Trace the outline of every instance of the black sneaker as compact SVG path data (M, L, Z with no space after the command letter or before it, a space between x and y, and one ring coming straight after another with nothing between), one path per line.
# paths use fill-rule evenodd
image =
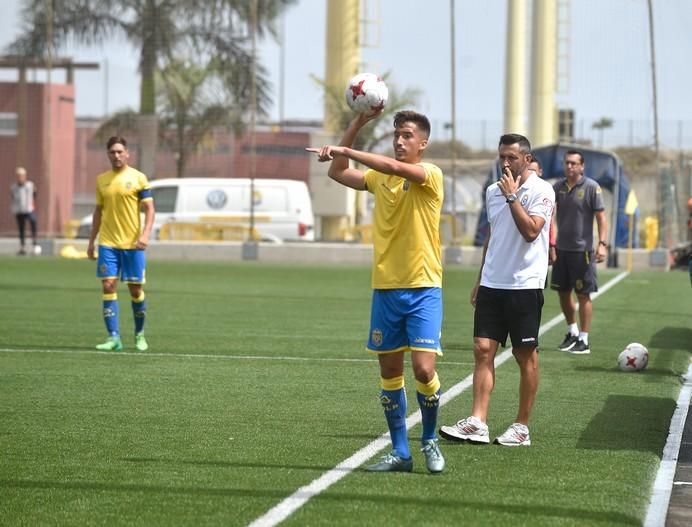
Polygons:
M576 354L589 354L590 350L589 345L582 340L578 338L576 342L568 351L569 353Z
M558 346L558 350L563 351L569 351L574 347L578 340L578 336L572 335L569 333L567 333L563 341Z

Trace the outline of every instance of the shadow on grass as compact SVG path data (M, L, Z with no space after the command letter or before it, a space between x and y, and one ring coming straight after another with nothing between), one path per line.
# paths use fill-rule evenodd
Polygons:
M473 351L473 342L466 342L462 343L456 342L443 342L442 348L443 352L454 351ZM440 358L438 362L443 362L444 358Z
M143 458L127 457L120 460L133 463L150 464L183 465L216 467L225 468L242 468L271 469L306 470L324 472L330 470L334 470L346 472L352 471L346 468L340 469L335 469L334 466L307 465L273 464L264 462L260 463L224 461L218 460L183 460L163 458Z
M630 450L650 452L660 457L668 431L671 417L675 408L675 400L662 398L613 395L607 399L602 409L590 422L579 438L576 447L582 449L607 450Z
M653 335L648 345L651 348L681 350L686 350L692 353L692 328L688 327L665 327Z
M20 291L24 293L28 291L67 291L71 293L80 292L100 293L100 284L97 283L91 286L65 285L51 285L44 282L36 283L5 283L0 283L0 291Z
M677 372L669 368L655 367L647 367L646 369L639 371L630 371L626 372L622 371L616 366L610 367L588 366L575 367L575 371L603 373L611 373L621 375L642 375L650 377L673 377L678 378L681 372Z
M410 496L405 497L406 507L435 507L457 511L461 508L467 508L475 511L482 510L531 518L542 517L576 520L578 524L587 525L595 522L628 525L641 525L641 520L637 517L617 512L603 512L573 507L565 507L531 504L524 505L493 503L460 499L443 499L426 496ZM13 489L113 492L200 496L244 497L266 497L281 499L292 493L295 489L267 489L196 487L182 487L158 485L112 483L83 481L77 482L17 480L0 480L0 488ZM377 503L388 502L397 507L402 507L402 497L377 494L331 492L319 495L316 499L333 501L368 502ZM401 473L395 475L403 478L418 477L430 478L429 474L409 474ZM310 498L309 492L305 497Z

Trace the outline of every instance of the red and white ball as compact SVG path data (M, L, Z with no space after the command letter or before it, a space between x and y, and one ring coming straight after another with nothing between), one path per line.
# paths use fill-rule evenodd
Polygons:
M388 97L388 89L386 83L378 75L371 73L360 73L353 77L349 82L348 86L345 91L345 96L347 103L352 110L357 113L373 113L382 109L386 105Z
M643 370L647 366L649 359L649 354L647 348L641 344L636 342L628 344L618 357L618 366L621 371L638 371Z

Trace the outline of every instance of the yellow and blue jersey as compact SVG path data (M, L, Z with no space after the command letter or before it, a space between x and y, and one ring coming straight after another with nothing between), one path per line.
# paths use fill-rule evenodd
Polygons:
M364 174L368 191L375 195L373 230L374 261L372 271L372 288L377 289L388 289L430 287L442 287L441 246L439 228L444 193L442 172L436 165L429 163L418 163L425 169L426 179L423 184L416 184L398 176L388 175L369 168Z
M149 183L146 176L141 172L131 167L127 167L118 172L111 170L97 176L96 203L102 210L101 224L99 234L99 244L119 249L133 249L141 231L140 207L141 201L153 200Z

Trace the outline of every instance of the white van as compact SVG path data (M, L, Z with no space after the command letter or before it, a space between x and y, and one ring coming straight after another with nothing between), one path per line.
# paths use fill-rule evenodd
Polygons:
M247 178L170 178L150 181L156 212L152 237L158 240L161 227L165 224L209 223L250 226L250 205L251 180ZM273 241L314 241L314 218L310 195L305 182L285 179L254 179L254 210L255 228L261 239ZM88 237L91 226L91 215L81 220L78 237Z

